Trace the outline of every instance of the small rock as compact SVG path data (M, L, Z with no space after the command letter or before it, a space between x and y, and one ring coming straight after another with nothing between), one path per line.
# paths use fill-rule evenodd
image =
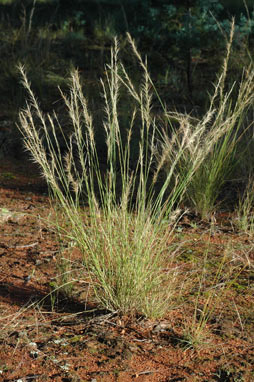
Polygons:
M166 322L162 322L158 324L153 328L153 332L157 333L159 332L163 332L169 329L169 323Z

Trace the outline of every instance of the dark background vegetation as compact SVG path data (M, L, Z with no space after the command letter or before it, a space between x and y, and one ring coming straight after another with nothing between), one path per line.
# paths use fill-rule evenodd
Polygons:
M114 37L118 37L121 49L121 57L127 68L135 78L137 71L137 64L131 55L126 42L126 32L129 32L136 41L139 51L148 58L148 64L151 75L162 98L170 108L201 113L206 107L209 92L221 66L225 50L225 38L228 34L232 17L236 18L236 32L230 68L232 82L240 78L242 69L252 57L254 30L254 13L252 0L87 0L0 0L0 105L0 149L6 146L1 139L1 135L10 121L16 121L18 112L25 102L25 94L20 82L20 76L17 69L18 62L24 64L30 81L44 111L61 110L61 104L58 86L65 90L68 86L68 80L71 69L78 68L85 85L85 92L90 102L90 108L96 112L100 109L100 90L99 79L105 77L105 64L109 58L111 45Z

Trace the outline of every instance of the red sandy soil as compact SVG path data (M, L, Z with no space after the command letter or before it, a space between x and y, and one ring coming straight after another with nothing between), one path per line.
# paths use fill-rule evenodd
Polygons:
M254 317L253 258L252 241L231 232L229 228L223 231L220 227L211 240L215 251L219 251L229 236L234 238L236 251L239 261L245 263L238 286L228 291L206 324L207 337L200 345L187 347L183 336L185 326L193 320L193 304L183 301L170 312L163 320L155 321L142 318L124 317L97 309L94 304L88 304L85 298L69 298L58 294L50 295L50 286L54 285L58 274L57 259L62 250L56 234L43 220L53 213L47 194L47 188L36 167L25 161L13 163L7 160L0 164L0 359L0 381L8 382L13 381L60 381L121 382L140 381L148 382L204 381L254 382ZM205 229L195 230L186 218L179 230L181 235L192 236L198 252L207 239ZM188 264L187 254L191 252L186 250L184 261ZM245 256L244 248L248 248L248 260Z

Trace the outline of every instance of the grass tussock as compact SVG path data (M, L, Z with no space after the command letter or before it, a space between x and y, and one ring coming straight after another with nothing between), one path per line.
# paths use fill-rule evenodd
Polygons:
M44 115L32 91L23 66L19 67L29 98L26 109L20 112L20 129L24 137L25 146L41 169L54 198L58 203L64 216L64 224L57 222L63 235L80 249L84 258L79 276L88 279L97 302L106 309L123 313L137 313L152 317L162 317L180 293L181 287L175 262L176 252L170 247L169 240L174 224L182 213L179 209L180 203L187 198L204 214L208 213L214 202L211 198L228 170L227 160L234 150L237 139L235 127L239 125L244 111L253 96L250 79L254 73L249 71L240 87L243 106L240 106L240 98L233 107L230 96L233 90L223 93L227 65L232 38L229 42L223 72L219 79L208 111L200 121L186 115L169 113L162 107L166 119L169 123L170 134L163 131L152 110L153 97L158 95L149 74L146 63L142 59L129 35L130 46L141 67L142 75L139 88L133 83L119 58L117 39L111 51L111 60L107 68L105 81L101 80L105 117L102 121L106 147L106 159L102 165L97 148L96 131L80 81L77 70L72 73L70 91L68 95L61 92L73 129L67 137L55 115ZM128 129L123 131L120 120L119 104L124 96L133 107L129 115ZM204 198L201 202L199 185L200 177L205 186ZM85 217L80 202L85 199L89 217ZM138 148L137 155L133 158L133 143ZM59 137L64 141L65 149L63 154ZM171 122L173 117L179 127L175 128ZM209 205L205 204L210 196Z
M185 199L189 206L201 215L202 219L209 219L216 207L216 203L224 185L230 178L234 169L242 156L239 152L241 137L252 124L245 125L246 116L249 110L253 105L254 97L254 71L252 65L243 71L241 80L239 84L235 83L227 90L227 83L228 67L232 47L234 32L234 21L232 25L222 69L222 73L219 75L214 92L210 98L210 104L208 110L200 119L194 118L186 114L172 113L168 115L179 123L178 131L182 134L182 141L188 142L185 146L183 154L177 164L177 170L175 174L177 178L186 178L187 173L192 169L196 169L195 173L191 175L187 191L185 195ZM178 149L178 144L176 150L172 152L170 140L167 135L164 138L165 171L170 171L172 161L175 156Z

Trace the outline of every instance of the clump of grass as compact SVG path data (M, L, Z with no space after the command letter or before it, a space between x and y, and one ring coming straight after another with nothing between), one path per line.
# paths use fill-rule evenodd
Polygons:
M253 235L254 231L254 180L253 176L251 177L250 177L244 192L239 198L239 201L237 211L237 216L236 220L238 228L242 231L251 235Z
M124 78L120 77L120 63L118 59L118 46L116 41L112 51L111 62L108 68L106 82L102 82L106 118L103 122L107 149L106 168L102 169L98 156L92 117L89 113L86 100L82 91L78 72L72 72L72 84L69 96L61 93L67 107L73 128L71 136L66 138L56 117L43 115L27 80L24 69L20 67L24 85L29 94L30 101L26 109L20 113L20 128L24 136L25 145L32 155L33 159L39 164L55 199L60 205L68 222L68 231L62 226L62 234L78 246L83 254L82 273L87 274L97 300L105 308L122 312L137 312L151 316L160 316L167 310L175 289L176 271L172 270L167 288L163 287L165 283L165 274L162 270L170 230L165 228L162 216L171 213L172 205L165 202L164 197L169 177L153 203L156 179L151 183L149 179L154 159L156 125L151 116L151 98L148 73L145 69L141 88L137 92L122 66ZM119 88L123 83L136 102L130 121L130 125L124 142L118 118L118 108ZM139 135L139 153L134 168L130 166L131 156L131 138L136 118L138 106L140 110L141 124ZM89 219L84 219L80 204L81 197L85 195L88 205ZM64 157L61 152L57 128L63 135L67 149Z
M209 219L214 210L223 186L230 176L237 163L239 156L238 148L240 139L246 129L244 127L245 117L254 100L254 71L252 65L248 68L244 70L241 81L237 89L237 94L235 94L236 82L229 90L225 90L226 86L229 60L232 46L234 31L234 23L233 21L229 40L227 44L226 55L223 64L222 72L217 81L214 92L210 100L210 104L207 112L199 119L186 114L170 114L169 117L176 119L179 123L179 130L185 135L190 143L186 148L178 164L177 170L175 174L177 178L181 177L186 178L186 174L196 161L201 159L201 164L191 178L186 195L186 199L190 207L200 214L203 219ZM168 171L175 154L170 149L167 158L165 170ZM168 136L166 136L164 142L164 153L166 153L169 142ZM195 130L196 134L192 134Z
M62 210L64 221L58 221L59 228L65 238L73 243L80 249L83 257L79 275L89 281L97 302L104 308L123 313L137 313L152 317L163 316L180 292L179 285L178 270L175 266L175 253L168 244L173 225L181 213L178 207L188 191L188 187L203 161L227 129L226 122L217 125L216 130L207 131L215 112L211 107L205 118L198 123L190 124L190 116L174 115L180 126L178 130L171 127L170 137L163 132L152 110L152 90L158 95L148 72L146 63L142 59L132 39L128 36L130 44L142 70L142 79L139 88L134 85L120 60L117 39L111 51L111 61L107 68L105 81L101 81L105 111L105 118L103 122L107 157L103 166L100 160L96 142L95 127L81 85L78 73L74 71L71 76L70 95L61 94L67 108L73 130L70 136L66 136L59 122L57 115L43 115L25 74L24 68L20 66L24 86L29 93L29 101L25 110L20 112L20 129L23 135L26 149L31 153L33 160L39 164L54 198ZM132 107L127 131L123 131L119 117L119 100L123 95ZM88 206L88 216L85 216L80 204L84 197ZM59 133L65 144L65 155L61 151ZM160 171L167 165L166 175L162 180ZM133 159L133 144L138 148L137 156ZM187 158L192 158L183 172L183 166L187 162ZM168 119L168 114L163 107L163 111ZM209 138L205 144L204 138Z

